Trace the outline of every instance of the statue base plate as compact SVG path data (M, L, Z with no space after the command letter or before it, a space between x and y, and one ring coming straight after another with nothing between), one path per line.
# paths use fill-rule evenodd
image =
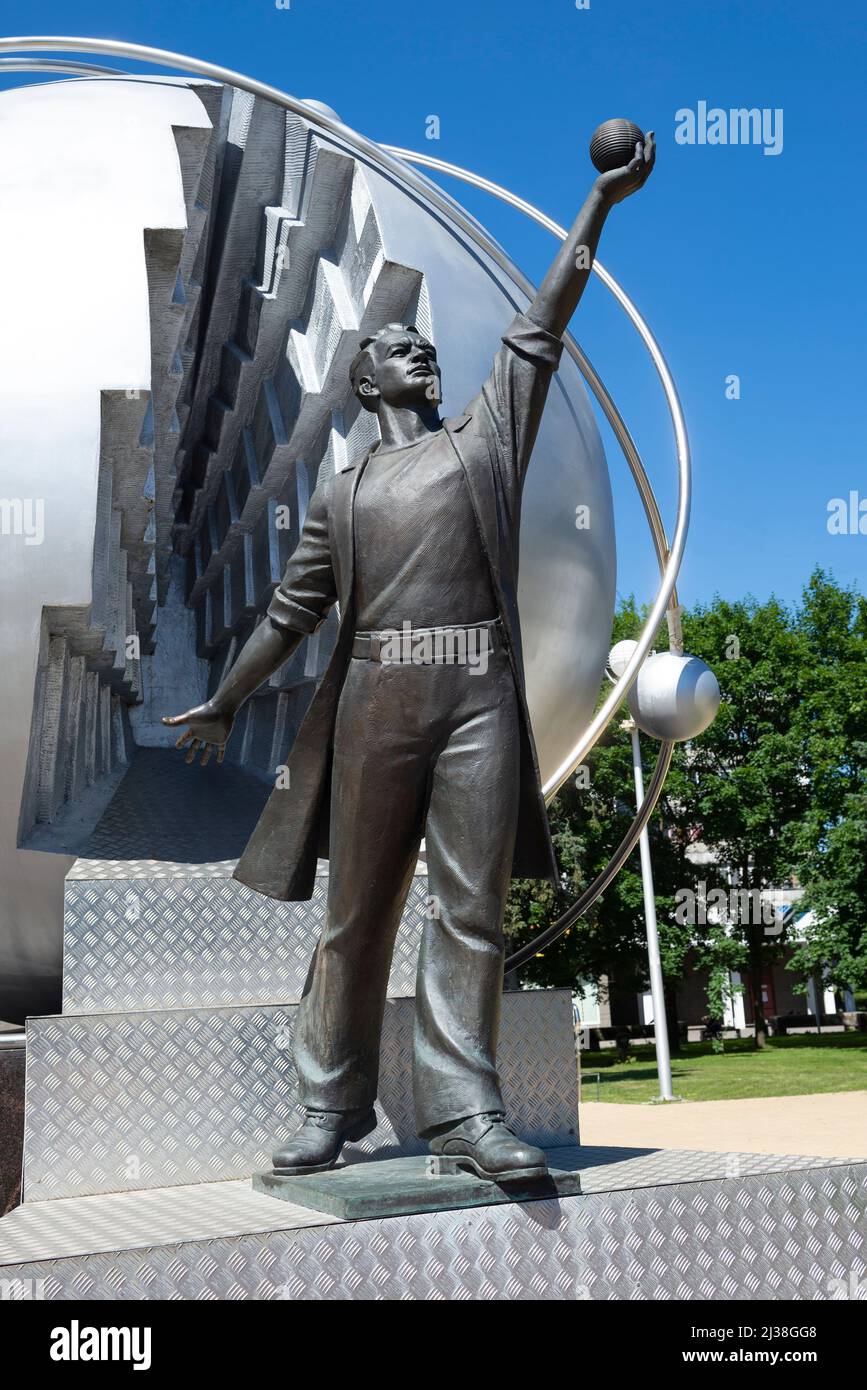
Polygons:
M257 1192L347 1221L410 1215L427 1212L546 1199L581 1194L580 1173L552 1168L546 1177L499 1183L481 1178L469 1170L455 1170L452 1161L438 1159L432 1155L348 1164L319 1173L289 1176L267 1172L253 1175L252 1187Z

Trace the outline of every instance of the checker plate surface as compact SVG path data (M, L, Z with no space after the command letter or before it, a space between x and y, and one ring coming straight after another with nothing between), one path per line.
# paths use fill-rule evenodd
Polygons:
M230 877L235 862L198 867L195 873L180 872L177 865L122 864L123 875L111 873L112 862L92 866L93 877L68 877L65 890L63 1014L188 1008L297 1001L301 998L311 956L325 919L328 873L318 873L312 898L305 902L278 902L255 892ZM428 877L419 873L413 880L394 952L389 988L391 998L414 994L418 951L428 895Z
M247 1184L235 1183L162 1193L132 1193L21 1208L0 1223L0 1261L7 1298L102 1299L422 1300L845 1299L867 1300L867 1164L757 1155L654 1152L583 1150L579 1159L585 1196L352 1223L303 1224L311 1215L274 1201L273 1226ZM128 1248L99 1248L94 1206L113 1207L112 1237Z
M275 1141L294 1128L300 1117L291 1058L291 1039L296 1005L118 1014L68 1015L34 1019L28 1025L24 1179L24 1201L235 1178L269 1167ZM498 1061L510 1116L523 1136L545 1147L576 1141L577 1132L577 1077L569 991L521 991L504 995ZM357 1148L387 1156L423 1152L425 1147L415 1138L410 1067L414 1000L398 999L387 1002L382 1040L378 1129Z

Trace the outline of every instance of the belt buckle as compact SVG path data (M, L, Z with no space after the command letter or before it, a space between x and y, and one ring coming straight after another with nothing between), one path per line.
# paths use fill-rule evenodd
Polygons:
M374 661L379 662L381 658L381 635L378 631L370 634L368 659Z

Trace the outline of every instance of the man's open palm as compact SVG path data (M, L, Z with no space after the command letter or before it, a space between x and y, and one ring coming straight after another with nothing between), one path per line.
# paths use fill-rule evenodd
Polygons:
M233 726L233 716L218 709L212 702L208 702L175 716L164 716L161 722L170 727L189 726L176 742L176 748L182 748L190 744L185 761L189 763L195 762L200 746L202 750L201 765L205 766L210 759L213 749L217 748L217 763L223 762L226 744Z

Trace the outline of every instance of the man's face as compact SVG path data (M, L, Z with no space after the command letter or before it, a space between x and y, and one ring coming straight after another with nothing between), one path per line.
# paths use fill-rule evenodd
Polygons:
M375 373L373 388L383 402L393 407L436 408L441 400L440 373L434 346L418 333L407 330L390 330L370 345L369 351L374 363Z

